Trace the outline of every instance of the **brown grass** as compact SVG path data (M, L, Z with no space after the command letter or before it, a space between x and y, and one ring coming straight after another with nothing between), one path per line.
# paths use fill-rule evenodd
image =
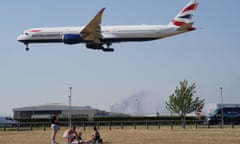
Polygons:
M146 128L142 127L138 127L135 129L132 127L124 127L123 131L121 128L114 127L110 130L106 127L101 127L100 132L104 142L111 144L146 144L144 143L151 144L195 144L239 144L240 140L240 129L238 128L233 129L229 128L221 129L217 128L211 129L202 128L202 129L189 128L185 129L180 128L176 128L172 130L168 127L161 127L160 129L151 127L147 130ZM37 129L33 129L33 131L0 131L0 144L50 144L50 139L51 132L50 128L45 131ZM83 131L83 139L89 139L92 132L91 128L87 128L85 131L77 129ZM62 128L57 135L57 141L60 143L64 142L62 135L65 128Z

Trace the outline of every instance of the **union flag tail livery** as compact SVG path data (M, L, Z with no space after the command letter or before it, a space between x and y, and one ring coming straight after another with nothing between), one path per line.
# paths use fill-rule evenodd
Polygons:
M88 24L84 26L70 27L52 27L36 28L28 29L18 36L17 40L25 44L27 52L29 49L28 45L31 43L53 43L76 44L83 43L87 46L85 47L90 49L101 50L105 52L112 52L115 50L109 47L114 43L127 42L135 42L155 40L177 35L195 30L193 26L192 16L198 5L198 0L191 0L177 15L169 24L165 25L129 25L107 26L101 26L102 16L105 9L106 8L102 8L96 15Z
M198 0L193 0L189 2L177 15L170 23L170 24L181 27L187 24L193 24L192 18L193 14L197 8L198 4Z

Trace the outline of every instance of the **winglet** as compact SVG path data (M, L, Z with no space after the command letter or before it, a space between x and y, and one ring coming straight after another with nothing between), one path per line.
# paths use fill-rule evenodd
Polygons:
M103 8L97 13L102 14L106 8Z
M100 39L103 39L103 37L101 33L101 26L100 26L102 19L102 15L105 9L106 8L102 8L96 15L85 27L80 33L80 34L84 39L84 40L88 41L92 41L98 43L100 43Z

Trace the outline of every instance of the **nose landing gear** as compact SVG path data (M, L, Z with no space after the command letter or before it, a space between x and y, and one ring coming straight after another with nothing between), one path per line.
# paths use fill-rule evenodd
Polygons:
M27 51L29 51L28 43L25 43L26 48L24 49Z

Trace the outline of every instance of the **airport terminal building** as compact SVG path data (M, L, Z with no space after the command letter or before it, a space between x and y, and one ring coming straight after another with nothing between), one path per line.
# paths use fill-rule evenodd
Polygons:
M76 118L87 117L87 118L92 117L102 117L115 116L119 116L123 114L120 114L108 112L105 111L92 108L89 106L71 106L71 107L65 104L61 103L51 103L53 104L48 104L33 106L29 106L18 108L14 108L13 111L13 115L14 119L29 118L50 118L50 114L53 112L56 112L60 118L67 118L71 115L72 118Z

